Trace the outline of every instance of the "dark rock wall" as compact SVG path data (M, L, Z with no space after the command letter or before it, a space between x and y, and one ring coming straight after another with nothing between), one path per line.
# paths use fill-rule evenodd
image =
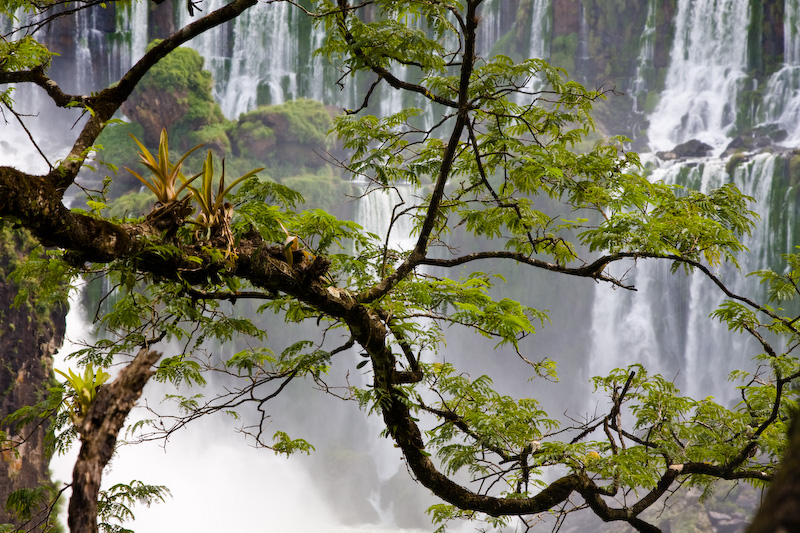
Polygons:
M32 405L42 399L52 378L52 357L62 343L65 331L66 308L58 306L47 309L26 303L16 308L13 304L18 288L9 278L10 273L31 248L32 240L23 234L5 228L0 231L0 310L0 421L0 429L8 434L14 445L3 443L0 464L0 523L10 522L10 518L5 511L5 502L10 493L21 488L34 488L49 481L48 465L49 460L44 447L45 426L19 428L4 422L5 417L22 407Z

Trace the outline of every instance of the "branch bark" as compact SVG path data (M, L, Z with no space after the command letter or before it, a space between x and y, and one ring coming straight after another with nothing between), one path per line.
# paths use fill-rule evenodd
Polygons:
M789 446L783 458L780 469L772 485L767 492L762 505L746 533L763 533L800 531L800 417L795 413L789 432Z
M125 367L115 381L99 389L96 397L78 428L81 436L81 448L73 472L72 495L69 505L68 526L73 533L94 533L98 532L97 517L97 502L103 470L113 455L118 435L129 413L140 396L145 385L154 372L152 367L161 356L160 352L142 349L130 364Z
M243 12L256 4L258 0L236 0L203 17L179 30L149 50L116 84L101 91L95 96L68 95L62 92L56 83L45 75L42 68L38 67L28 72L12 72L0 74L0 84L27 82L36 84L43 88L58 106L63 107L76 103L81 107L92 109L92 115L84 126L69 153L60 166L52 170L47 177L61 194L73 183L79 171L89 154L88 150L92 146L103 129L145 74L160 60L177 47L206 31L237 17Z

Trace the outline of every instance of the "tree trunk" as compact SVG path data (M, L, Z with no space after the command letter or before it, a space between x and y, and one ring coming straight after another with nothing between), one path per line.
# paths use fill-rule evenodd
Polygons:
M746 533L790 533L800 531L800 413L795 413L789 431L789 446L774 481L767 491L762 504Z
M81 448L73 471L72 494L69 505L68 525L72 533L97 533L97 502L103 470L113 455L118 435L129 413L140 396L145 385L154 371L151 367L161 358L161 353L142 349L130 364L125 367L117 378L110 384L100 388L85 417L77 426L81 435Z

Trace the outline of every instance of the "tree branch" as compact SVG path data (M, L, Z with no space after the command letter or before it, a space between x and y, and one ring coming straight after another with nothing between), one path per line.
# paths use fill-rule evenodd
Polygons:
M160 60L177 47L208 30L235 18L247 9L255 5L258 0L236 0L205 16L177 31L146 52L144 56L121 78L117 84L103 90L96 96L88 98L83 102L85 107L91 108L93 112L63 163L49 174L48 178L54 183L57 189L63 191L73 182L88 155L88 150L94 143L108 121L127 99L144 75Z
M128 366L124 368L114 382L99 389L96 396L83 420L78 424L78 430L81 436L81 448L73 472L72 495L69 505L68 525L73 533L94 533L98 532L97 519L97 502L103 470L113 455L118 435L130 411L140 396L145 385L154 372L152 367L161 356L160 352L142 349Z

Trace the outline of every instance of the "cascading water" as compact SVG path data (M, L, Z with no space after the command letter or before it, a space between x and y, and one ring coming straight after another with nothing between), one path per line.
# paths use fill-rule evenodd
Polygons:
M549 40L551 28L551 18L548 14L551 8L551 0L534 0L531 7L530 36L528 46L528 53L527 57L548 60L550 53L549 44ZM526 83L525 92L536 92L542 89L543 83L541 78L534 76ZM524 103L530 99L527 95L520 95L519 102Z
M771 76L767 81L764 100L757 111L757 119L764 124L776 124L780 128L786 131L787 138L782 144L792 147L800 145L800 0L786 0L784 6L784 22L783 29L784 41L783 54L784 62L783 67Z
M482 7L482 23L479 29L477 44L477 49L481 55L489 55L492 48L504 34L506 30L502 26L501 10L503 0L488 0Z
M409 207L405 202L405 195L409 186L399 185L391 189L368 191L358 203L356 213L356 221L367 231L387 240L389 247L397 250L408 251L413 248L415 241L412 236L412 223L410 215L400 216L403 210ZM397 218L393 224L392 218Z
M214 79L226 80L225 90L221 93L220 102L226 116L234 117L255 107L259 100L259 92L263 93L260 100L278 105L286 100L298 97L297 82L297 42L293 39L275 39L274 36L291 35L288 16L292 7L288 4L282 3L268 6L257 5L255 9L246 12L235 22L234 31L235 39L228 74ZM254 54L254 47L259 53Z
M403 194L408 187L401 186L393 189L365 191L365 195L359 201L356 212L356 221L367 231L379 236L389 248L402 251L413 249L412 224L409 216L397 216L403 207ZM371 434L369 438L371 454L375 459L379 481L383 484L397 474L402 462L402 455L389 440L374 438L383 430L383 422L376 413L368 418L368 427ZM378 513L383 524L395 523L390 502L383 502L376 487L368 501ZM360 387L370 386L371 376L362 376ZM395 223L391 223L392 217L396 217ZM359 355L353 355L360 361Z
M647 79L653 76L654 48L656 33L656 0L649 0L648 5L645 25L640 40L640 52L637 61L635 75L631 81L628 92L631 98L634 112L642 112L643 104L640 100L646 93L648 88Z
M668 150L677 144L696 138L712 146L722 148L727 138L727 133L734 122L737 99L747 68L747 35L750 18L749 2L738 0L679 0L674 23L674 38L665 85L658 104L650 119L648 133L650 145L654 150Z
M108 57L109 59L107 70L110 75L109 80L117 80L134 64L144 55L147 46L148 8L147 3L134 1L126 5L120 5L116 8L122 12L116 17L116 31L108 37L112 40Z
M211 71L215 81L214 94L226 117L234 119L260 105L279 104L292 99L309 98L351 109L356 103L356 84L350 83L340 90L335 82L340 75L320 57L311 53L324 43L325 36L323 28L314 27L310 20L297 8L289 3L259 3L244 13L230 25L224 25L207 32L186 44L199 52L206 59L205 68ZM208 0L204 8L211 12L225 4L224 0ZM185 11L179 17L182 26L194 20Z
M746 335L736 335L728 331L725 325L708 317L722 302L725 296L710 281L699 273L687 276L669 273L669 265L644 262L637 266L631 278L637 289L636 294L599 285L596 292L592 323L593 343L593 370L598 376L614 368L640 362L652 373L660 373L669 379L675 377L683 392L694 397L702 397L712 394L722 401L731 400L734 389L724 385L723 378L732 370L749 367L748 359L759 352ZM776 199L772 179L777 156L770 154L761 154L737 166L732 177L728 174L725 161L713 159L690 166L678 164L656 170L651 179L707 191L732 181L741 191L755 199L752 209L762 215L752 235L742 240L751 251L741 257L741 272L746 273L777 263L780 254L786 251L786 237L791 231L793 217L774 212ZM729 266L718 269L718 273L737 294L752 294L753 283Z
M549 43L551 19L548 13L551 8L551 0L533 0L531 11L530 33L528 57L546 59L549 57Z
M800 2L797 0L786 0L784 4L784 22L783 26L784 42L784 63L788 65L800 65Z
M601 286L596 291L593 315L593 367L596 374L637 362L645 364L650 372L658 372L669 378L674 377L685 393L699 398L713 393L722 401L732 400L735 391L732 386L725 387L721 380L732 370L749 366L749 358L761 351L745 337L733 334L723 325L708 316L723 300L721 292L702 275L683 276L669 274L667 264L638 264L630 278L639 291L634 295ZM650 118L650 143L653 148L666 149L692 138L698 138L720 149L730 140L726 135L734 120L738 92L746 63L746 36L748 19L748 2L708 2L695 0L679 2L675 23L675 36L665 88L659 104ZM751 208L762 216L755 230L744 242L751 252L741 257L741 273L778 265L779 255L793 248L793 210L784 190L773 184L777 162L784 163L780 155L764 153L753 157L730 172L728 161L712 158L695 160L685 163L668 163L654 171L651 179L678 184L703 191L731 182L756 200ZM770 79L764 105L769 121L785 122L792 113L790 101L796 91L796 68L788 65ZM718 272L734 292L753 295L754 283L727 266ZM795 30L785 32L786 57L793 57L794 40ZM787 0L787 19L793 20L798 2Z

